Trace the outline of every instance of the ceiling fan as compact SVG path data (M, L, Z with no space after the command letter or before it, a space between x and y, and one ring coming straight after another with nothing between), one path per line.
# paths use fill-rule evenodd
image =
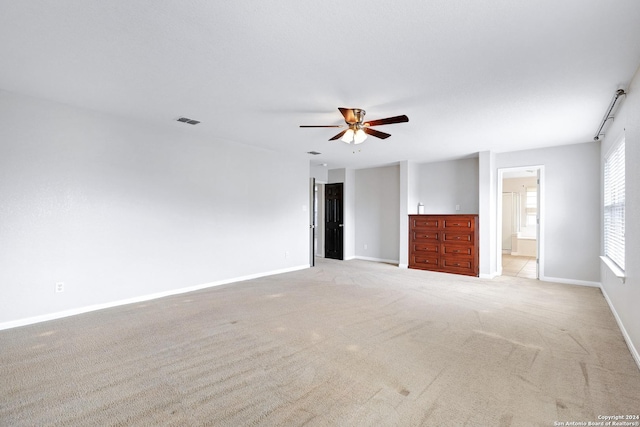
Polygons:
M402 115L386 118L368 121L364 122L365 110L357 108L338 108L345 120L347 128L341 132L329 139L329 141L339 139L349 144L361 144L366 138L368 134L381 139L385 139L391 136L390 134L373 129L370 127L375 126L399 123L410 121L406 115ZM300 128L316 128L320 127L335 128L341 128L346 125L301 125Z

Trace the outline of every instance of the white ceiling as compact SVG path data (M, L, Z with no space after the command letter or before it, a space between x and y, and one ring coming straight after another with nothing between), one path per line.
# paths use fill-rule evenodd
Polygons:
M232 141L290 153L322 152L310 158L311 164L328 163L329 168L376 166L407 159L422 162L472 156L479 151L491 150L499 152L591 141L615 90L629 82L640 63L640 0L428 0L396 2L376 0L277 0L273 1L147 0L0 0L0 89L48 99L146 122L157 126L178 127L214 140ZM301 124L344 124L337 107L365 108L367 120L405 114L411 122L377 127L393 136L385 140L369 137L357 150L339 141L327 141L338 129L300 129ZM202 121L194 127L174 122L181 115Z

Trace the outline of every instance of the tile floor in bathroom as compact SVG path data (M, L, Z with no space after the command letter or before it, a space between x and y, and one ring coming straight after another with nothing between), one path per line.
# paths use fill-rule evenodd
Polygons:
M515 256L506 254L502 254L502 275L506 276L510 276L536 279L536 261L535 257L519 256Z

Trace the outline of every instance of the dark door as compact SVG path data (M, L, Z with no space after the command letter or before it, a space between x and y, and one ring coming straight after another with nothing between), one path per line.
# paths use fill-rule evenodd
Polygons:
M343 206L343 183L338 183L334 184L325 184L325 257L328 258L343 260L343 221L344 217Z

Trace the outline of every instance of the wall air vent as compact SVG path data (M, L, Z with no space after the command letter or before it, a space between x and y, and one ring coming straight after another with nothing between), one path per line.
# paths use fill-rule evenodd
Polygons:
M319 155L322 153L314 151L310 151L306 153L309 153L307 154L314 155Z
M177 121L193 125L199 124L201 122L196 120L195 120L185 117L181 117L177 119Z

